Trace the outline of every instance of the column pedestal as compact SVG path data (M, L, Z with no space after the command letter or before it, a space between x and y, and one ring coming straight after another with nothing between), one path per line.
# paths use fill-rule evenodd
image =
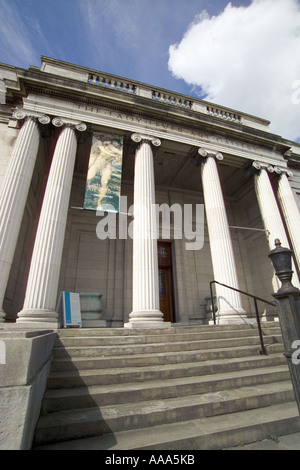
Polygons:
M153 155L151 145L160 146L160 141L154 137L141 135L137 134L133 134L131 139L140 144L136 152L135 163L134 196L133 251L133 309L129 316L129 322L124 324L124 328L162 328L171 326L171 323L163 321L163 315L159 307L158 261L157 246L157 235L155 201L155 193L153 159Z

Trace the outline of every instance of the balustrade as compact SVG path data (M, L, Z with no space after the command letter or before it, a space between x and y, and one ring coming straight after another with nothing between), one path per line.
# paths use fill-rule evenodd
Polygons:
M115 80L117 79L110 78L95 74L89 74L89 83L106 88L115 89L113 90L122 91L130 94L134 94L136 90L136 86L132 83L130 83L127 81Z
M205 112L210 115L227 121L238 123L242 123L242 115L230 111L222 108L208 105L207 106L203 105L200 111L196 105L202 101L192 100L185 96L178 95L174 93L148 88L147 86L147 92L142 94L141 96L149 98L155 101L169 105L173 105L179 108L190 110L195 110L199 112ZM88 73L88 83L104 88L107 88L111 90L120 91L130 94L140 95L140 90L139 85L122 78L111 77L102 73Z
M192 108L193 101L183 98L179 96L173 95L167 93L163 93L158 91L152 90L152 99L156 101L162 102L168 104L172 104L183 108L190 109Z
M207 106L207 113L213 116L221 118L225 120L241 123L242 119L243 118L239 115L235 113L230 112L223 109L218 108L211 106Z

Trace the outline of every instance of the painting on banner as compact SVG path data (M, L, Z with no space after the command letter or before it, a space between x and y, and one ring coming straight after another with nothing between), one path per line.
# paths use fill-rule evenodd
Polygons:
M119 136L99 133L94 133L92 141L87 177L84 205L84 209L88 209L111 212L119 212L119 202L121 186L122 165L123 153L123 138Z

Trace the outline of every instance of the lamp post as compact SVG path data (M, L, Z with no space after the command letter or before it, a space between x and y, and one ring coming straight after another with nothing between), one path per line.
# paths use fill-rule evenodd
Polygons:
M276 248L271 251L268 255L272 262L277 276L282 284L281 288L277 292L277 294L281 294L300 293L299 289L293 286L291 282L293 273L291 259L293 251L287 248L281 247L281 243L279 239L275 239L275 244Z
M279 239L275 239L275 248L268 255L272 262L277 276L281 282L281 286L277 292L272 294L275 300L276 306L278 313L284 345L284 356L286 357L291 377L292 383L299 412L300 414L300 367L299 360L295 360L295 352L293 349L293 344L297 344L300 339L300 290L292 285L292 277L293 273L291 265L292 250L282 247Z

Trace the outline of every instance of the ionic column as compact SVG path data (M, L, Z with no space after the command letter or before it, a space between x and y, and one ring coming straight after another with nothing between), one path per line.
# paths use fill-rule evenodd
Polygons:
M39 127L38 121L43 124L47 124L51 121L48 116L23 110L18 110L13 113L14 118L21 119L26 118L18 134L9 163L0 198L0 306L0 322L4 322L3 302L11 268L21 224L34 168L38 151L40 138Z
M290 238L292 245L293 252L299 269L300 269L300 216L299 211L292 189L288 180L288 175L292 176L291 172L288 173L282 172L279 177L278 186L278 196ZM295 271L293 277L293 284L295 280ZM286 246L283 243L282 241L282 246Z
M279 209L268 174L268 168L264 167L258 162L254 162L253 165L257 171L254 177L254 184L261 215L264 227L268 234L268 242L270 250L272 250L274 246L274 241L276 238L280 239L282 246L289 248L289 243ZM281 284L277 277L274 274L272 281L274 292L277 292ZM293 283L296 287L299 287L299 280L296 272L294 272ZM273 167L269 167L269 171L273 171Z
M164 327L171 325L163 321L163 315L160 310L159 299L158 270L156 217L155 204L155 191L154 178L153 155L151 145L157 146L161 145L159 139L149 136L133 134L132 139L139 144L135 157L134 196L133 250L133 284L132 289L133 305L133 309L129 316L129 322L123 326L132 328L135 327L141 328L146 327Z
M198 153L204 158L201 167L202 182L206 215L207 221L214 276L214 280L230 286L239 290L235 261L232 244L225 206L215 156L219 161L223 159L222 154L218 153L215 155L209 154L203 149L199 149ZM222 324L231 323L239 323L245 321L246 313L242 307L240 293L223 287L216 284L216 292L218 300L218 323Z
M59 326L58 314L55 310L57 297L57 292L63 247L71 187L77 147L76 129L82 131L86 129L86 125L79 122L58 118L54 118L52 122L57 127L64 126L58 139L53 157L43 201L29 273L23 310L19 314L18 323L24 323L24 327L43 328L55 328Z

